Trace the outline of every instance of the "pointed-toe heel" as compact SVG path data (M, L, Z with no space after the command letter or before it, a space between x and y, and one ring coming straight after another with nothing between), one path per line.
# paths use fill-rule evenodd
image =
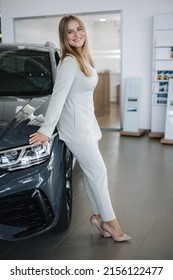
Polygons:
M104 222L102 225L103 230L105 230L110 234L114 241L118 242L122 242L127 241L132 239L132 237L124 233L122 236L116 236L113 232L111 228L107 225L108 224Z
M111 237L111 234L106 231L106 230L101 227L102 223L100 219L100 223L96 218L95 215L92 215L90 219L90 232L92 237L92 227L93 225L99 230L101 235L106 238Z

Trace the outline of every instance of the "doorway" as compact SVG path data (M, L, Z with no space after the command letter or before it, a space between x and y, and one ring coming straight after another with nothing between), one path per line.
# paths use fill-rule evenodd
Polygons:
M120 130L121 124L120 99L121 69L121 11L108 12L83 14L77 14L85 24L88 33L89 45L96 67L99 77L99 81L94 93L95 112L99 124L102 129L113 130ZM15 39L16 42L44 44L46 41L50 41L59 47L59 40L57 34L57 30L59 21L62 16L54 15L50 16L14 19Z
M120 100L121 69L121 11L110 12L89 14L80 15L88 30L89 41L91 52L95 62L99 78L99 81L94 93L95 112L99 124L102 129L111 130L120 130L121 125Z

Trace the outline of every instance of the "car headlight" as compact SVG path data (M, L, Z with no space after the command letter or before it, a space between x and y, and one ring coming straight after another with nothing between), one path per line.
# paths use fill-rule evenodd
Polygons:
M11 171L19 169L27 168L31 166L39 164L45 161L49 158L50 155L53 142L52 138L46 145L42 145L42 144L32 146L30 145L20 147L2 151L0 151L0 169Z

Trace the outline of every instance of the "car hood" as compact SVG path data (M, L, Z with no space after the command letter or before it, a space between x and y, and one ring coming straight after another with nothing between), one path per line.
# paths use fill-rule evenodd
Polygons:
M28 145L28 139L30 134L38 130L38 128L42 125L49 100L49 97L29 98L7 97L1 97L0 100L0 150L2 150L17 147L23 145Z

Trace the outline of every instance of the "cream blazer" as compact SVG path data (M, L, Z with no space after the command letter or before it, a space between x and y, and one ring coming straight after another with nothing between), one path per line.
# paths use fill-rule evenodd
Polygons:
M50 138L56 126L58 130L60 139L66 142L75 143L83 143L86 141L98 141L101 137L101 132L96 119L94 111L93 92L98 81L98 76L95 69L91 66L89 66L93 74L91 77L87 77L80 69L75 58L67 56L63 61L57 68L56 77L52 95L50 101L45 117L43 126L38 130Z

